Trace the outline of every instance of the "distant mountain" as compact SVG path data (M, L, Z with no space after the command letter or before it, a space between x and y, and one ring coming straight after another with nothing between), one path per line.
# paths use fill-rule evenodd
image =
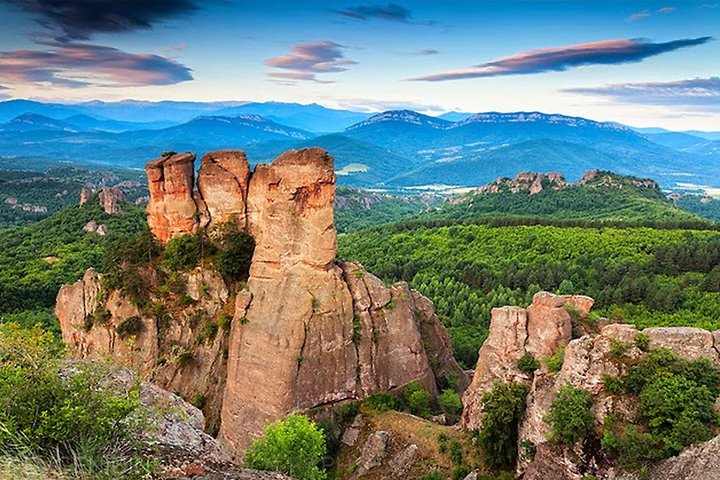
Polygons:
M697 137L706 139L711 140L720 140L720 132L711 132L695 130L683 131L673 131L662 128L654 127L644 128L630 127L634 130L642 134L649 135L665 133L678 133L690 135Z
M81 130L93 130L109 132L122 132L135 130L156 129L166 128L174 125L174 123L165 121L149 122L128 122L98 118L83 114L79 114L63 119L64 122L73 126Z
M372 114L344 110L330 109L314 103L306 105L294 103L267 102L263 103L250 103L224 108L215 113L219 115L232 116L247 114L259 115L278 123L303 130L321 133L338 132L353 124L366 120Z
M54 119L63 119L80 113L72 107L64 105L49 103L44 103L27 100L9 100L0 102L0 123L4 123L9 121L24 114L35 114Z
M50 118L43 115L30 113L24 113L8 122L0 125L0 131L15 132L42 131L57 131L73 133L80 131L78 128L66 122Z
M500 178L483 187L450 202L445 202L423 217L460 221L471 221L490 216L501 216L540 217L565 220L580 220L626 222L638 222L701 223L707 221L692 213L681 209L663 195L654 180L619 175L611 172L594 170L586 173L577 183L568 182L559 174L522 173L513 178Z
M707 143L708 140L700 137L680 132L663 132L661 133L647 134L648 138L657 144L677 149L683 149L701 144Z
M472 113L462 112L450 111L436 117L451 122L455 122L464 120L472 115Z

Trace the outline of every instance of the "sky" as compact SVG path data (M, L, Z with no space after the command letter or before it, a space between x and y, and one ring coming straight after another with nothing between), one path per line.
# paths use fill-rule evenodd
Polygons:
M477 112L543 111L617 122L639 127L657 126L677 130L720 131L720 0L630 1L611 0L597 1L383 1L175 0L0 0L0 99L22 98L66 102L97 100L274 101L323 104L328 107L367 111L407 108L434 115L448 111Z

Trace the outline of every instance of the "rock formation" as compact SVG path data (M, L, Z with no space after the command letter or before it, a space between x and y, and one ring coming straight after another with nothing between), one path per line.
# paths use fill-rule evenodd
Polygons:
M482 398L492 387L495 381L530 383L532 379L530 374L522 372L517 365L518 361L525 353L529 353L538 361L553 354L562 345L568 344L572 337L572 324L571 313L585 317L594 302L592 298L581 296L560 296L545 292L540 292L534 295L532 305L526 309L519 307L505 307L493 309L489 335L480 350L477 366L471 385L466 391L463 400L464 408L461 421L463 427L469 429L481 428L482 418Z
M80 195L79 206L82 207L89 201L92 196L92 194L87 188L83 187L81 190Z
M111 215L121 213L121 202L125 202L125 196L120 188L114 187L103 187L98 194L100 204L104 212Z
M529 386L525 414L519 426L519 446L520 456L517 473L523 480L566 479L578 480L586 476L608 478L612 465L597 442L580 442L568 447L556 445L547 439L551 427L545 421L557 391L567 384L589 391L593 397L593 412L597 430L601 431L606 417L611 413L635 421L637 401L628 395L613 395L604 390L605 378L625 375L629 366L636 363L646 353L636 345L638 331L633 325L594 323L594 330L581 326L594 301L588 297L551 295L545 291L535 295L530 308L506 307L493 309L489 335L480 350L475 375L463 398L462 427L476 429L482 426L482 396L491 389L494 382L520 382ZM649 339L649 349L664 347L687 359L707 358L720 367L720 333L685 327L647 328L641 332ZM544 364L534 372L521 372L517 362L527 351L538 361L556 353L561 345L565 345L562 367L558 373L550 372ZM658 472L699 470L704 463L695 456L682 456L666 460L655 467ZM616 361L611 353L612 344L626 344L625 362ZM521 455L526 445L534 445L534 456ZM704 448L717 454L711 441ZM661 475L656 478L687 478Z
M101 293L98 275L89 270L84 279L60 289L56 310L66 342L82 357L112 356L149 374L165 388L177 390L186 398L202 393L211 424L220 413L220 435L236 454L241 454L267 423L296 410L319 414L345 401L364 398L376 392L397 389L415 380L436 393L436 382L446 375L456 376L462 388L469 382L453 358L449 339L429 300L402 283L388 287L356 263L335 262L337 247L333 216L335 181L332 157L318 148L287 152L268 165L257 165L252 175L243 152L226 150L204 155L194 191L194 154L170 154L147 164L151 198L147 209L149 226L157 239L164 243L179 235L232 220L252 234L256 243L247 284L234 291L210 266L181 274L189 295L197 304L183 308L166 308L167 316L141 310L117 291ZM200 328L195 319L200 313L209 320L230 312L233 316L230 332L219 331L214 341L195 342ZM119 325L136 316L140 326L130 341L118 333Z

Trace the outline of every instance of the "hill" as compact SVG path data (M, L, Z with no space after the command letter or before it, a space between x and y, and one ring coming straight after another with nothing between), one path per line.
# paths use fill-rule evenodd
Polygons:
M484 217L509 215L567 220L648 223L701 223L706 221L699 216L682 209L666 198L655 181L619 175L604 171L589 171L577 183L568 183L561 174L546 174L524 173L517 175L514 179L500 178L485 186L450 202L446 202L424 216L428 218L445 219L456 221L474 221Z

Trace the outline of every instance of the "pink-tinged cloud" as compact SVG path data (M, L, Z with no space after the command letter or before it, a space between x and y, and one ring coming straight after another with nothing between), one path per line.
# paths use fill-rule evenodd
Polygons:
M266 65L271 67L290 71L285 73L281 77L279 73L268 74L272 78L280 78L296 80L318 81L314 74L343 72L347 70L347 66L356 64L356 62L345 58L342 50L344 47L332 41L325 40L316 42L295 45L291 47L292 53L271 58L266 61Z
M318 83L335 83L334 81L326 80L321 80L317 79L315 73L303 72L272 72L267 74L270 78L278 80L291 81L310 81Z
M89 44L64 42L37 42L48 49L43 50L30 50L0 51L0 81L15 84L37 83L76 88L89 86L118 87L156 85L170 85L192 80L191 69L175 61L162 56L151 54L132 54L111 47Z
M682 39L666 42L655 43L642 39L626 39L610 40L520 52L510 56L468 68L441 72L411 79L417 81L425 81L434 82L461 79L534 74L548 72L558 72L581 66L598 65L610 65L639 62L647 58L680 49L704 44L710 41L713 37L702 37L691 39Z
M672 7L663 7L658 10L658 13L663 14L670 14L675 12L676 10L676 8Z

